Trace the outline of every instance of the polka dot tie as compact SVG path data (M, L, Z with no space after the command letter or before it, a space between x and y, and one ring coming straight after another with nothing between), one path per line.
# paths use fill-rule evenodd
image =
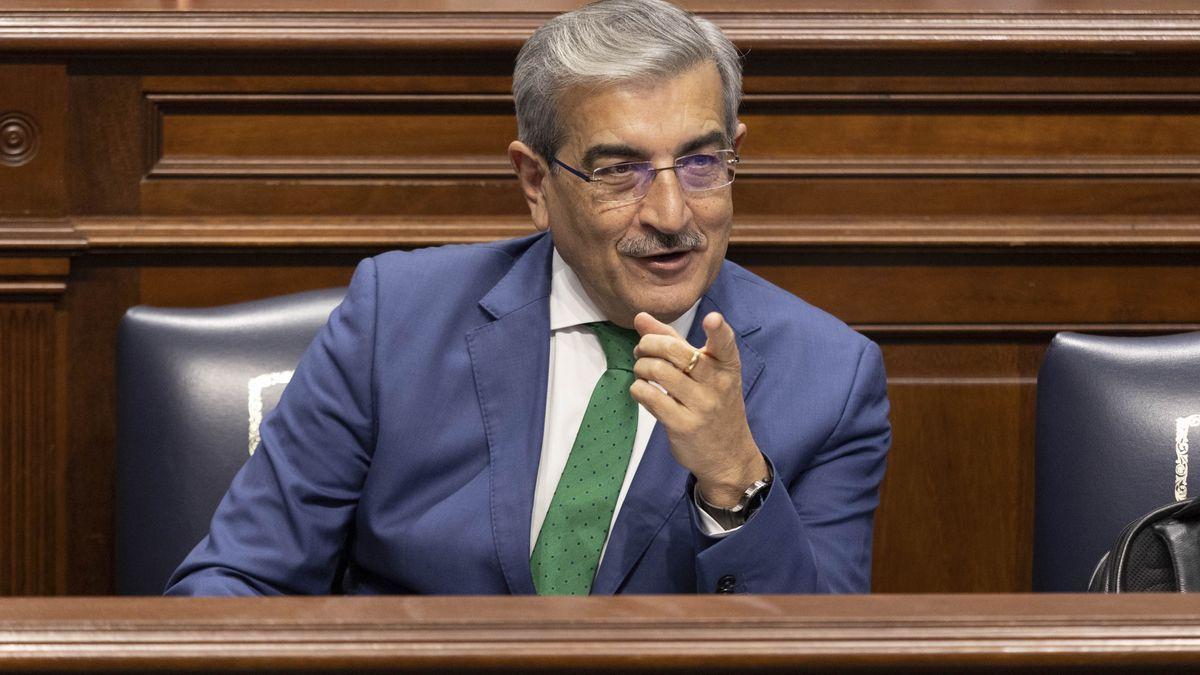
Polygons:
M587 324L598 338L606 358L607 368L597 382L541 529L530 561L534 583L539 595L585 595L589 593L630 457L637 426L638 408L628 391L635 379L633 350L638 340L636 332L605 322Z

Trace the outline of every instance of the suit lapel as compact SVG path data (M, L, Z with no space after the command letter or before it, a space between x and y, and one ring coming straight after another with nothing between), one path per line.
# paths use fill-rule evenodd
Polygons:
M490 495L492 528L501 567L511 594L531 594L535 592L529 567L529 542L533 493L540 458L546 402L549 349L549 313L548 304L552 243L549 236L542 236L516 261L510 271L479 303L495 320L467 333L467 341L490 454Z
M666 523L676 508L691 508L686 488L689 473L674 460L665 430L661 425L656 425L617 518L593 586L592 594L611 594L616 592L656 535ZM761 356L749 346L745 338L759 329L758 312L749 297L737 297L735 284L739 283L732 265L726 262L713 285L702 299L687 338L693 346L702 347L706 340L702 325L703 317L713 311L721 312L734 331L741 361L743 398L748 396L764 366Z

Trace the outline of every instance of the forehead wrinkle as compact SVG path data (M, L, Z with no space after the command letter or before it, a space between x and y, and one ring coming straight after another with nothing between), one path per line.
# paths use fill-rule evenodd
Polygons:
M594 88L575 88L563 96L560 113L567 130L561 149L580 148L580 165L590 168L603 157L638 160L647 160L671 153L676 157L691 153L709 143L729 143L717 71L712 67L702 71L694 69L673 77ZM680 137L689 132L695 136L681 141Z

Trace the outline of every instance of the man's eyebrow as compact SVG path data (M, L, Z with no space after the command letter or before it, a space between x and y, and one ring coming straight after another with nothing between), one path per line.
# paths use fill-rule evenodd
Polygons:
M633 158L644 157L645 153L631 146L623 144L599 144L590 147L584 154L581 161L582 165L589 168L592 167L597 160L604 157Z
M708 146L714 145L727 146L726 134L722 131L713 131L693 139L678 148L675 156L679 157L688 155Z
M598 144L590 147L584 154L581 161L584 167L591 168L598 159L606 157L625 158L643 158L648 155L642 150L626 144ZM722 131L715 130L690 140L677 148L676 157L683 156L712 145L727 145L726 134Z

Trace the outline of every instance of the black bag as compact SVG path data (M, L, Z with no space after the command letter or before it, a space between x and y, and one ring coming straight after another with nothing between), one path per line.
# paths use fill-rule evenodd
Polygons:
M1200 498L1194 498L1160 507L1137 519L1125 527L1113 548L1103 555L1094 572L1088 586L1088 591L1107 593L1136 592L1200 592Z

